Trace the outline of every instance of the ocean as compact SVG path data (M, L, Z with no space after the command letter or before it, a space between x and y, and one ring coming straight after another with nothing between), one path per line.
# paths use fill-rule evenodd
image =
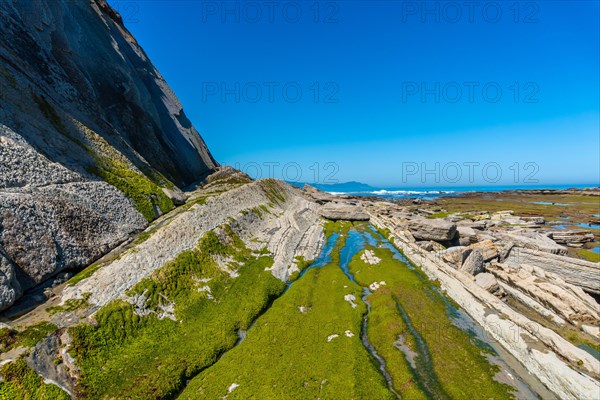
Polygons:
M565 184L543 185L517 185L495 186L466 186L444 187L375 187L356 182L347 182L349 183L330 184L308 183L320 190L331 194L338 195L362 196L369 197L373 196L388 199L397 199L418 198L426 200L432 200L440 197L449 196L457 196L465 193L474 192L488 192L492 193L510 190L533 190L552 189L557 190L575 188L579 189L599 187L599 184ZM305 182L288 182L295 186L300 187L304 186Z

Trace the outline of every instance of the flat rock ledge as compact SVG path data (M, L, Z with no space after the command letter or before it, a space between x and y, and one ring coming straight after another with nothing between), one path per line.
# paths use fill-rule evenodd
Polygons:
M358 221L369 221L370 217L368 213L367 213L359 206L347 203L328 203L320 208L319 212L321 216L327 219L337 221L337 220Z

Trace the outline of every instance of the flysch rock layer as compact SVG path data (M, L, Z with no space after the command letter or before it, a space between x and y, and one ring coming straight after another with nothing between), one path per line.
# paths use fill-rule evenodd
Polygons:
M429 277L439 281L443 290L485 330L487 335L496 341L518 360L529 372L535 376L550 390L562 399L588 399L596 398L600 392L600 383L597 379L600 374L600 361L585 351L578 348L553 331L516 312L495 296L479 286L472 277L457 270L434 253L430 253L408 239L400 229L386 216L374 211L371 215L371 223L382 229L390 229L391 239L411 261L420 266ZM571 366L578 365L579 371Z
M302 256L307 260L316 258L323 239L322 229L317 204L307 201L298 189L279 181L256 181L208 199L205 205L195 205L179 215L153 233L151 237L123 255L118 259L100 269L88 278L70 287L66 287L62 294L62 302L82 297L87 293L89 305L99 307L115 299L125 297L125 292L146 277L182 252L193 248L205 233L224 224L229 224L233 231L243 239L247 246L257 250L265 245L274 257L274 264L271 269L274 276L285 281L291 273L298 270L296 256ZM267 193L274 185L286 200L274 202ZM250 212L261 206L268 206L269 212Z
M555 274L559 276L567 282L580 287L585 290L592 293L600 294L600 263L593 262L560 255L551 254L546 252L517 247L515 247L509 253L505 261L507 264L514 265L527 264Z

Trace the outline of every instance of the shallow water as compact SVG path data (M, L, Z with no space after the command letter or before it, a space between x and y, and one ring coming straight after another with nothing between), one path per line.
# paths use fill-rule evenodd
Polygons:
M364 249L366 243L375 243L374 238L369 238L352 228L348 233L344 247L340 251L340 262L339 267L349 279L353 283L357 284L353 275L349 269L350 262L354 256ZM387 370L385 361L377 352L368 339L367 334L367 330L368 316L371 310L371 306L367 298L371 293L368 288L362 287L363 293L361 298L367 307L367 312L363 318L362 325L361 340L366 349L377 362L380 371L384 377L390 391L400 398L400 396L393 387L391 376Z
M313 268L317 268L322 267L328 264L332 261L331 255L340 234L336 232L331 235L326 243L325 243L318 256L313 262L313 263L302 271L300 273L297 279L293 281L288 282L287 286L284 292L288 290L291 285L305 275L307 271Z
M600 224L578 223L580 224L575 224L571 225L569 224L551 225L552 228L559 229L568 229L577 226L582 228L593 229L600 229Z
M584 350L590 354L595 358L600 361L600 352L594 348L586 344L580 344L576 346L583 350Z
M543 201L539 201L537 202L532 202L532 204L541 205L546 205L563 206L568 206L572 204L562 203L556 203Z
M556 398L538 380L531 376L517 360L496 343L489 340L482 327L477 324L462 310L458 308L425 277L418 274L428 295L445 304L448 316L454 325L469 335L473 343L480 348L490 363L498 366L500 370L495 379L513 387L518 399L534 399L539 397L551 399ZM418 349L410 349L400 337L393 345L405 355L416 381L430 398L448 398L434 371L427 344L419 332L412 324L408 315L401 305L396 301L399 312L409 330L408 334L414 337ZM370 225L370 231L351 229L345 239L344 247L340 250L340 260L339 267L352 282L357 283L349 268L349 264L353 257L367 246L386 248L392 252L394 258L402 263L398 267L406 267L412 270L417 269L392 243L390 243L380 232ZM361 337L362 343L373 358L391 391L400 399L400 395L393 388L391 376L386 368L386 360L381 357L369 341L367 335L368 316L372 307L367 299L371 293L368 288L363 288L362 301L367 305L367 312L363 319ZM316 260L299 275L298 279L288 284L284 293L310 269L322 267L332 262L332 253L337 243L341 238L339 233L334 233L328 239ZM245 340L247 331L238 331L238 345ZM248 329L253 327L254 321Z
M590 229L600 229L600 224L586 223L581 223L577 225L577 226Z
M447 314L455 326L468 334L471 338L473 343L481 349L490 363L498 366L501 370L496 377L497 380L513 387L518 399L536 399L540 395L545 399L551 399L556 398L541 382L530 375L518 361L498 344L489 338L482 327L477 324L467 313L458 308L427 279L418 274L425 288L429 289L426 293L441 301L446 306ZM413 371L416 379L429 388L429 395L438 398L446 397L444 391L437 383L437 379L433 374L432 366L427 367L428 353L427 345L416 330L409 328L412 326L405 311L404 311L399 303L398 308L409 329L410 333L414 336L418 345L416 360L421 360L422 365ZM374 247L386 248L392 251L394 258L404 264L404 266L412 270L416 270L415 266L390 242L370 224L370 231L362 231L363 241ZM403 351L401 343L396 342L400 347L396 346L404 353L407 360L411 365L415 362L415 354Z

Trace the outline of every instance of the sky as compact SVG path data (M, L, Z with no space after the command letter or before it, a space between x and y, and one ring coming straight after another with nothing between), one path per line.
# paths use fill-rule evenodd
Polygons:
M182 102L186 112L220 163L237 167L257 178L272 177L318 183L358 181L384 187L563 184L600 184L600 10L599 1L357 1L273 1L109 0Z

